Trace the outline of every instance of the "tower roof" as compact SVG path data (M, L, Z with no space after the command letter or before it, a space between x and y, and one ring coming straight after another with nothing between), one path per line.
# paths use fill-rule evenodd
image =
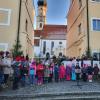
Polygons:
M47 1L45 0L38 0L38 6L47 6Z

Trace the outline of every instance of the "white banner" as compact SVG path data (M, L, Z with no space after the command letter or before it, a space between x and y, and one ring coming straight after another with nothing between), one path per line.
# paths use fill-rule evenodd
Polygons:
M86 67L91 66L91 60L84 60L83 63L83 67Z
M8 44L6 43L0 43L0 51L8 51Z
M97 65L100 69L100 65L99 61L93 61L93 68L97 63Z

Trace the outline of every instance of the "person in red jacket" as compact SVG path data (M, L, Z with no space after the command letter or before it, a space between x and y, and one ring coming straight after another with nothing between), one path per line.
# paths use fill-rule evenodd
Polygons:
M62 63L59 69L59 77L60 81L64 80L65 78L65 73L66 71L63 63Z
M36 75L37 73L37 84L39 85L43 84L43 71L44 69L43 64L39 63L37 65Z

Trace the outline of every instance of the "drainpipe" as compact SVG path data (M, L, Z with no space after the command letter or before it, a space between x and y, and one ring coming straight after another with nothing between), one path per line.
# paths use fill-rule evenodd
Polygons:
M90 39L89 26L89 11L88 4L89 0L86 0L86 4L87 14L87 57L90 57Z
M18 51L19 41L20 29L20 24L21 16L21 12L22 0L18 1L20 2L19 5L19 14L18 23L18 27L17 36L16 47L16 51Z

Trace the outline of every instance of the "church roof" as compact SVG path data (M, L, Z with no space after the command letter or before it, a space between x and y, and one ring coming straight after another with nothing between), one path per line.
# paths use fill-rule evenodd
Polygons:
M42 35L43 33L42 38L45 39L58 40L65 40L66 38L67 30L67 26L65 25L44 25L43 30L43 31Z
M34 37L40 37L41 33L42 33L41 30L35 30L34 33Z
M65 40L66 38L67 30L67 26L65 25L44 25L43 29L41 30L35 30L35 32L34 32L36 37L42 36L41 37L42 39L46 39L57 40Z

